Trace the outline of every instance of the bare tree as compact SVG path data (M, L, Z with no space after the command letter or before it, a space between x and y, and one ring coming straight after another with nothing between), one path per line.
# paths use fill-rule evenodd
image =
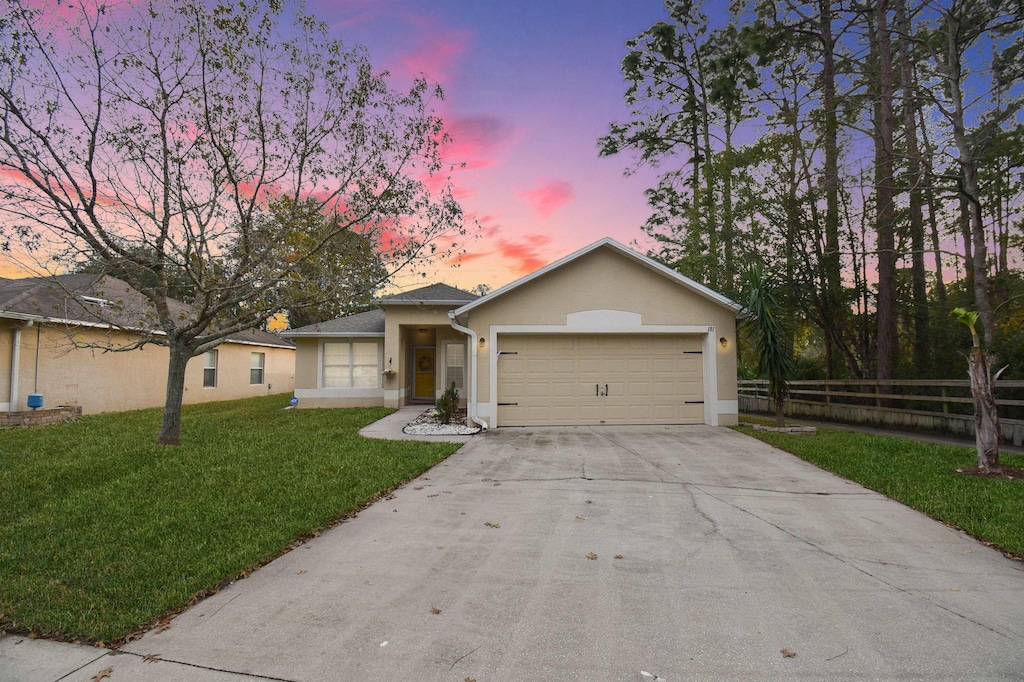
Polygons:
M323 277L323 251L370 243L384 266L381 278L452 250L463 231L461 211L447 184L432 194L424 181L445 172L443 126L429 104L441 93L421 78L406 93L393 90L360 48L349 49L328 35L327 28L292 3L184 0L149 0L110 7L95 0L75 0L69 8L20 0L0 0L0 210L6 216L0 241L46 255L57 268L85 259L117 266L129 285L150 301L148 324L159 332L151 341L169 347L166 403L158 443L175 445L180 439L182 393L186 363L236 331L258 326L282 308L281 295L303 289L295 281L311 270ZM186 314L171 312L168 271L188 277L195 291ZM310 202L327 218L310 231L295 230ZM267 229L271 202L276 206L272 219L287 227L279 232ZM301 233L304 237L268 247L267 240ZM322 296L322 287L308 287L314 296Z
M1004 101L994 95L1012 84L1019 83L1024 66L1019 44L1014 44L1001 55L993 49L988 63L974 66L989 70L992 79L991 92L972 96L964 92L970 69L968 65L969 54L979 41L1001 35L1018 36L1024 24L1024 12L1019 3L1009 0L951 0L947 2L925 0L921 5L930 12L919 40L930 55L933 76L940 87L932 89L931 101L950 127L959 169L957 184L961 201L965 252L978 316L986 349L991 349L997 333L989 283L988 242L985 228L978 168L979 161L997 134L1001 125L1020 111L1022 103L1020 97L1008 98ZM979 122L973 131L968 125L972 116Z

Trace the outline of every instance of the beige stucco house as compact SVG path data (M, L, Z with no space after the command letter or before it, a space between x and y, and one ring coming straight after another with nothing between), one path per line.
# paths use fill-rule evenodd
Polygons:
M49 278L0 279L0 412L10 413L27 410L28 394L42 394L45 408L80 405L84 414L163 406L165 398L168 355L165 347L151 344L121 352L110 352L106 348L126 348L147 335L157 334L127 321L141 317L132 313L133 304L143 305L140 295L115 278L76 274ZM249 330L231 335L215 349L192 359L186 369L184 403L198 403L290 392L294 389L294 344L264 331ZM123 324L111 324L111 320L124 317Z
M603 239L481 298L442 283L379 299L375 310L283 333L296 343L296 395L299 408L433 403L444 387L454 381L466 403L470 417L486 428L536 425L635 424L732 424L737 421L736 320L741 308L727 298L610 239Z

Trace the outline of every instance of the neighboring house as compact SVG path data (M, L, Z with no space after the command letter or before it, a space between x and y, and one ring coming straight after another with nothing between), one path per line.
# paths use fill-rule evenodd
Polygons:
M282 333L296 342L296 395L299 407L390 406L432 402L453 381L466 401L470 416L485 426L621 424L732 424L737 422L736 321L741 307L725 297L610 239L601 240L481 298L441 283L377 300L378 309Z
M154 319L149 301L118 279L99 275L75 274L44 278L0 279L0 412L25 411L28 393L43 394L45 407L80 406L85 414L162 406L165 401L168 352L165 347L151 344L120 352L104 351L104 347L121 348L161 334L145 323ZM288 341L263 331L251 330L231 335L214 350L191 359L187 366L184 403L217 401L293 391L294 383L294 346ZM186 304L169 300L172 311L186 315Z

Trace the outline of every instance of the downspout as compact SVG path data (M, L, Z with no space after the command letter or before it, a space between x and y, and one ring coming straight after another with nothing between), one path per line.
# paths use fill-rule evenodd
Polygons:
M469 336L471 340L470 347L471 368L470 391L470 397L468 405L468 411L470 419L485 430L489 428L488 424L477 416L477 354L478 340L476 332L469 328L462 326L457 323L454 311L449 311L450 324L453 329Z
M22 330L30 328L34 322L30 320L14 328L11 364L9 395L9 404L8 411L11 413L17 412L17 403L19 387L18 382L20 366L20 356L21 334Z

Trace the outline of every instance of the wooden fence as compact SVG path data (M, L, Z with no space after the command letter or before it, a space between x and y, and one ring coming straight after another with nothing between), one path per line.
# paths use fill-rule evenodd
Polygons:
M973 400L968 380L802 380L788 382L789 392L785 407L786 414L793 417L941 433L974 438ZM995 391L1003 442L1017 446L1024 444L1024 381L997 381ZM739 380L739 408L742 413L768 413L773 411L767 396L767 380Z

